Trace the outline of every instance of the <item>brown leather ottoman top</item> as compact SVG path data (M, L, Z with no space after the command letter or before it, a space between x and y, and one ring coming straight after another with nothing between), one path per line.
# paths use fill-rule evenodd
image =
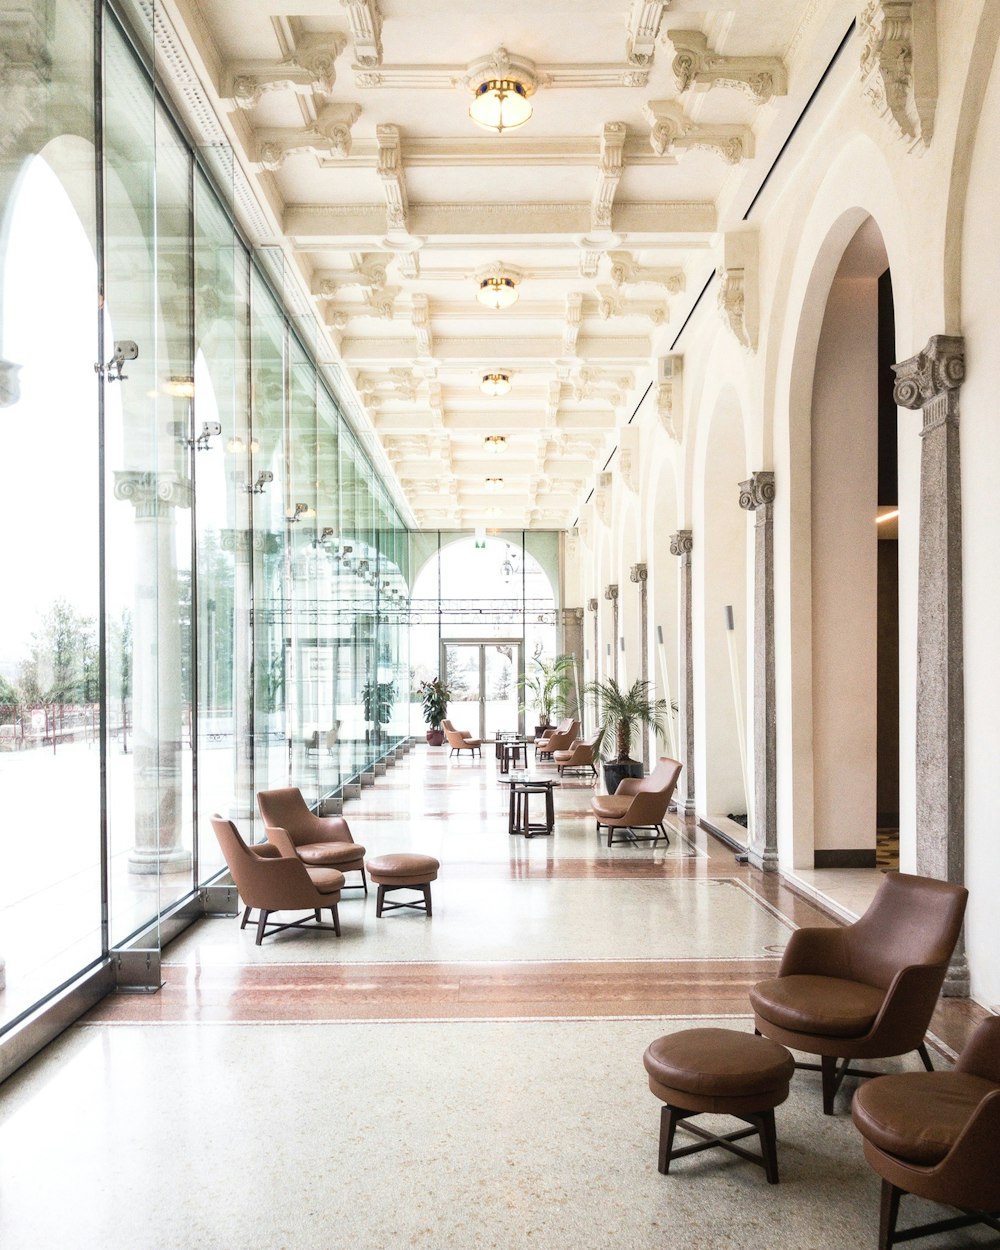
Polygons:
M413 853L392 853L373 858L367 861L367 867L370 878L376 884L397 886L406 885L423 885L435 880L441 863L432 856Z
M694 1028L663 1036L650 1043L643 1057L651 1091L669 1104L696 1111L753 1111L773 1108L785 1100L794 1068L792 1056L783 1046L763 1037L728 1029Z

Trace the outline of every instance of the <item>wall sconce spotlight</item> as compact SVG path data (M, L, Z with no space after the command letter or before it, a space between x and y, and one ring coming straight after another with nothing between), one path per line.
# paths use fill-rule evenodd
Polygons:
M272 471L262 470L258 473L256 481L252 484L247 484L244 488L248 493L255 494L262 494L266 485L273 481L273 475Z

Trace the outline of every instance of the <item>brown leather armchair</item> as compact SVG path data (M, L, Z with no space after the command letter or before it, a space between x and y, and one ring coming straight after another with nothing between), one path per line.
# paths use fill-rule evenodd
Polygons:
M555 751L568 749L576 738L580 727L579 722L571 717L567 717L552 731L536 741L535 748L536 760L551 759Z
M279 830L278 857L269 857L257 855L244 841L233 822L214 813L211 821L228 867L245 907L240 927L245 928L253 908L259 908L256 944L261 945L264 936L295 927L331 929L340 937L338 905L345 878L339 870L328 868L311 868L302 863L283 830ZM312 911L314 924L304 920L268 924L268 917L275 911ZM333 925L321 924L321 911L324 907L332 911Z
M662 756L648 777L642 778L623 778L614 795L595 795L591 801L599 834L602 825L608 829L607 846L612 846L614 841L650 841L655 844L661 836L670 842L663 821L682 768L682 763ZM637 837L634 831L641 827L655 832L654 836ZM613 835L615 829L625 830L624 836L616 839Z
M789 1048L820 1056L821 1064L798 1063L798 1067L821 1071L824 1114L832 1114L835 1095L845 1075L877 1075L869 1071L849 1067L850 1060L890 1057L917 1050L928 1071L932 1068L924 1039L963 920L968 892L962 887L930 878L892 872L886 874L873 903L858 921L847 927L799 929L793 933L783 956L777 978L759 982L750 991L757 1031Z
M561 777L566 770L585 771L589 769L593 776L597 775L595 754L603 731L599 730L586 739L577 739L566 749L553 751L553 760Z
M445 719L441 723L451 750L449 758L457 752L460 754L462 750L468 750L473 758L477 752L481 759L481 750L482 740L473 737L469 731L461 731L456 729L449 720Z
M364 892L368 892L364 863L366 847L354 841L347 821L341 816L320 817L310 811L298 787L288 787L258 792L257 799L269 843L275 844L274 830L286 831L297 855L307 866L333 868L343 873L359 871Z
M889 1250L896 1242L983 1221L1000 1232L1000 1167L997 1155L1000 1138L1000 1016L991 1016L979 1023L951 1072L903 1073L879 1077L858 1089L852 1103L852 1117L863 1139L865 1157L882 1180L879 1250ZM895 1232L901 1195L908 1194L962 1209L966 1215Z

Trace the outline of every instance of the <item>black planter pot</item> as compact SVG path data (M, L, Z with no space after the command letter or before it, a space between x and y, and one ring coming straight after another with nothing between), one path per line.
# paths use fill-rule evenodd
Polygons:
M614 761L605 763L603 767L606 788L609 794L615 793L622 779L629 777L643 778L644 772L642 762L629 759L624 761Z

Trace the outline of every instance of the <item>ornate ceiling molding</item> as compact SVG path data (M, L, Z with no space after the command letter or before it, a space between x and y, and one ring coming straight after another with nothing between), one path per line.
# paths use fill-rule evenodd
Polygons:
M630 65L642 67L652 65L655 53L656 41L662 19L664 9L668 7L670 0L633 0L628 18L628 32L626 42L626 56Z
M382 183L386 201L386 212L387 232L390 237L408 234L409 209L403 170L399 129L393 125L378 125L375 130L378 143L378 175Z
M723 261L717 271L719 281L718 306L732 332L745 350L755 353L758 344L759 308L758 239L756 230L730 231L725 235Z
M705 34L697 30L670 30L665 37L673 45L675 53L671 66L678 92L682 94L688 90L707 91L715 87L736 88L757 105L764 104L774 96L787 95L787 72L781 57L769 56L733 57L722 55L709 47Z
M613 288L599 288L598 314L602 320L620 317L643 317L650 321L655 327L664 324L670 315L667 303L657 303L648 301L626 300L620 291Z
M524 84L527 94L544 87L590 90L613 87L643 87L648 84L649 68L622 63L558 63L539 65L528 58L500 47L496 51L462 66L435 64L413 64L381 65L376 68L354 67L355 82L358 87L368 89L444 90L458 88L473 91L485 78L514 76Z
M679 103L674 100L658 100L647 102L644 113L651 126L650 143L657 156L676 160L688 150L701 149L716 152L727 164L734 165L755 155L753 133L747 126L741 125L697 123L688 117Z
M663 358L659 363L658 380L656 391L656 410L661 426L671 440L679 444L683 436L683 354L672 354Z
M566 296L565 307L565 323L563 332L562 349L564 355L573 356L577 355L577 343L582 321L582 315L583 295L578 292L572 292Z
M277 90L288 90L300 95L329 95L333 90L336 80L335 62L347 46L347 38L339 32L316 32L303 36L286 59L278 62L258 61L233 62L224 67L220 97L241 109L254 109L264 93Z
M624 251L607 253L611 263L610 276L612 284L616 289L628 285L655 285L663 287L671 294L679 294L686 289L686 274L682 268L655 269L641 267L636 263L632 254Z
M610 232L612 225L612 211L615 195L624 170L624 150L626 138L626 127L624 122L609 122L603 128L601 139L601 150L598 177L591 205L591 229L592 233Z
M341 0L341 4L348 12L354 49L354 58L359 67L370 68L381 65L383 52L381 41L382 17L377 0Z
M639 430L637 426L630 425L622 428L619 434L619 465L621 478L631 493L638 494L639 490L640 468L640 459Z
M863 93L880 117L886 118L910 151L920 156L931 143L938 89L935 0L866 0L859 17L859 30L863 41L860 66Z
M411 319L417 342L417 354L422 358L429 358L433 356L433 341L430 322L429 302L426 295L414 294L411 298Z
M308 153L327 158L344 159L350 155L352 139L351 128L361 115L361 107L357 104L326 104L319 109L315 126L298 129L262 129L256 132L257 141L255 162L265 169L273 171L279 169L289 155Z

